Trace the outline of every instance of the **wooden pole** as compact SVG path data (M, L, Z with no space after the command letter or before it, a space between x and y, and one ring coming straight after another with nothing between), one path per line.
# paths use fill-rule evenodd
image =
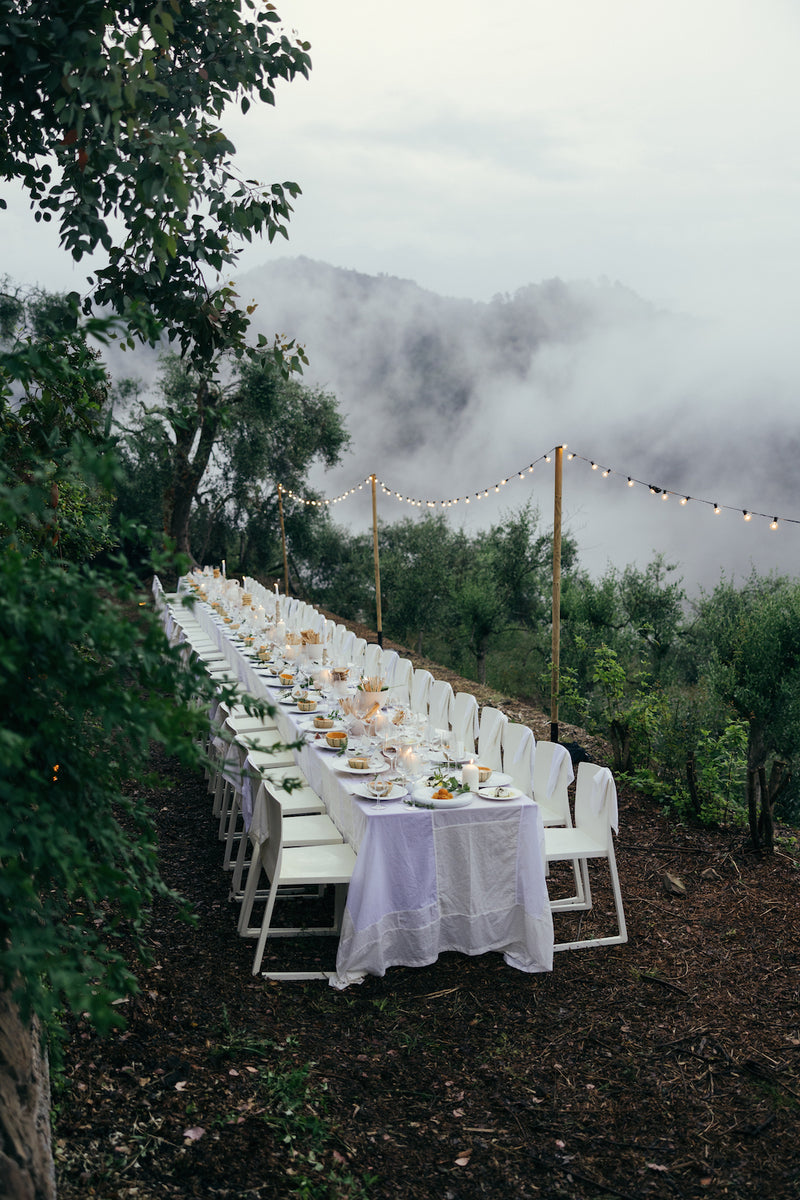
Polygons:
M381 595L379 555L377 516L376 480L374 472L371 476L373 523L373 540L376 596L376 620L378 645L383 646Z
M282 485L278 484L277 487L279 506L279 512L284 568L284 575L285 595L289 597L289 582L288 559L286 538L282 497Z
M553 550L552 619L552 637L551 660L552 664L551 685L551 715L550 738L551 742L559 742L559 716L558 707L560 660L560 602L561 580L561 534L563 445L555 448L554 518L553 523Z

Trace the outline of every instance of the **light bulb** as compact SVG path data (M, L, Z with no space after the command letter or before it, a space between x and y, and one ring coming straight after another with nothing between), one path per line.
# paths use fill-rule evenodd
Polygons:
M743 517L745 521L749 521L751 519L751 515L747 510L743 510Z
M634 480L630 477L629 476L627 481L629 487L633 487L634 485Z
M719 515L721 511L721 510L718 504L714 504L714 513L715 515Z
M772 522L771 523L770 528L774 530L778 529L778 518L774 517Z

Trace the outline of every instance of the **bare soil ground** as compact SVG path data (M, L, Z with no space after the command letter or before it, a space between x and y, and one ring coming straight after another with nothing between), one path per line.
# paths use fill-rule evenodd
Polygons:
M139 972L141 992L121 1005L127 1028L102 1039L80 1020L70 1030L55 1126L60 1200L161 1200L174 1197L293 1197L594 1198L799 1197L800 1193L800 962L797 848L787 832L778 854L762 860L744 851L741 832L676 827L638 794L621 791L618 860L630 937L628 945L558 954L552 974L527 976L506 967L498 954L469 959L452 953L425 969L398 968L340 993L322 983L269 983L251 975L252 943L239 939L204 780L163 761L161 784L148 790L157 818L163 875L188 899L199 923L192 929L169 904L158 904L146 937L153 961ZM331 966L336 946L326 939L283 940L264 962ZM599 865L595 908L583 928L611 927L614 908ZM549 723L515 702L455 681L530 723L546 737ZM578 931L574 913L556 917L559 939ZM683 881L685 895L668 891L667 872ZM588 743L581 731L562 730L562 737ZM591 743L590 756L601 762L602 744Z

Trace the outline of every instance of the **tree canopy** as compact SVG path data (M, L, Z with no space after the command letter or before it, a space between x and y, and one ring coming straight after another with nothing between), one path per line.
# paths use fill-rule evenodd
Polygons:
M144 0L110 6L103 0L0 0L0 100L4 127L0 145L0 178L18 181L30 197L36 221L58 221L61 243L77 261L102 251L86 306L107 306L152 340L160 326L185 351L207 360L231 345L243 350L249 315L238 307L232 288L209 285L203 269L218 272L235 261L239 239L285 235L292 201L300 189L292 182L265 185L239 177L233 164L234 147L219 125L225 106L237 102L245 113L254 98L273 105L278 82L309 74L308 45L284 33L273 5L249 0Z

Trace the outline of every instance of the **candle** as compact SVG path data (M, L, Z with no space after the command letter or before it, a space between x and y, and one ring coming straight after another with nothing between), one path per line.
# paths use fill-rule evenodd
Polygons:
M279 592L279 586L277 581L274 586L275 587L275 591L276 597L278 596Z
M226 578L226 563L224 559L222 561L222 572L223 578Z
M462 767L462 785L468 787L470 791L477 791L479 783L479 770L477 765L472 759Z

